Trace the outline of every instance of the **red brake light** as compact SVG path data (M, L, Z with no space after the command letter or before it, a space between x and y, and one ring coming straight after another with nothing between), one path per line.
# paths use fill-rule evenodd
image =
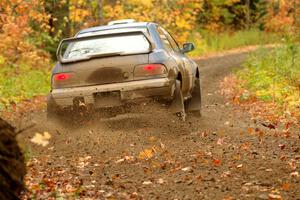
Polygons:
M71 76L70 74L66 73L62 73L54 75L54 79L58 81L61 81L69 79Z
M66 73L64 73L54 74L52 77L52 87L54 88L58 88L62 87L69 86L74 83L75 80L76 82L76 78L74 73L70 72Z
M140 65L135 67L134 74L135 77L142 77L157 76L161 76L165 75L167 71L166 72L166 67L162 64L147 64L145 65Z
M66 73L62 73L54 74L52 77L52 82L51 80L52 88L60 88L72 86L72 84L76 83L77 79L76 78L76 74L72 72L64 72Z
M144 70L149 71L150 71L154 70L156 66L154 65L150 65L152 64L144 66Z

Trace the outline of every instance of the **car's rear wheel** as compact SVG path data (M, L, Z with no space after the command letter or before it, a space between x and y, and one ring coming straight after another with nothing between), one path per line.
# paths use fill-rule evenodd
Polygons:
M175 85L174 98L171 104L170 108L171 112L175 113L178 117L180 117L182 121L185 121L186 119L186 115L184 103L184 99L182 93L181 86L181 82L178 80L176 80Z
M192 98L188 101L186 105L187 109L187 111L192 113L199 117L201 117L201 101L202 103L201 94L200 78L196 78L195 81L195 85L193 89L192 96Z
M86 106L84 106L75 102L76 103L72 106L64 108L62 108L56 104L56 103L50 94L47 98L47 120L50 121L55 121L60 120L60 122L67 123L74 123L74 124L78 123L84 119L88 119L88 118L90 115L89 111Z

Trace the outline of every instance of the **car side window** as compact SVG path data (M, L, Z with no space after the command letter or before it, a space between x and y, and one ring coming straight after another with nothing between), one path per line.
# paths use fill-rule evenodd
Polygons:
M157 31L163 43L163 45L166 49L170 51L171 50L173 49L172 46L164 32L159 26L157 29Z
M173 38L167 31L163 29L163 32L164 30L166 37L167 35L167 38L169 41L174 51L179 52L180 52L180 49L177 43Z

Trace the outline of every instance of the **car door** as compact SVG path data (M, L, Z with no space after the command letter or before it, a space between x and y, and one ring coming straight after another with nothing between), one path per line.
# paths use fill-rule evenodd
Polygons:
M193 84L193 80L195 76L195 68L193 62L183 53L182 52L177 43L174 39L165 29L161 28L160 28L163 33L171 46L172 50L172 53L175 59L182 68L180 71L181 71L182 75L182 91L184 95L185 96L191 95L190 94L191 89L192 91Z

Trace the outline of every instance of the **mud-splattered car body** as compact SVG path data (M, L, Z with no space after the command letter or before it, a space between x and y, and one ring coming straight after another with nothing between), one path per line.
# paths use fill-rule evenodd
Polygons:
M101 26L87 29L81 31L73 38L63 40L60 44L57 53L58 61L52 73L51 90L48 96L48 113L52 113L59 108L71 107L77 104L92 105L95 107L112 107L121 105L131 100L150 98L160 98L171 100L175 98L176 94L176 82L180 84L181 103L192 98L196 80L199 80L199 72L197 64L184 54L194 49L193 44L189 43L184 44L183 49L179 48L177 44L170 34L160 26L154 23L139 22L127 22L122 21L105 26Z

